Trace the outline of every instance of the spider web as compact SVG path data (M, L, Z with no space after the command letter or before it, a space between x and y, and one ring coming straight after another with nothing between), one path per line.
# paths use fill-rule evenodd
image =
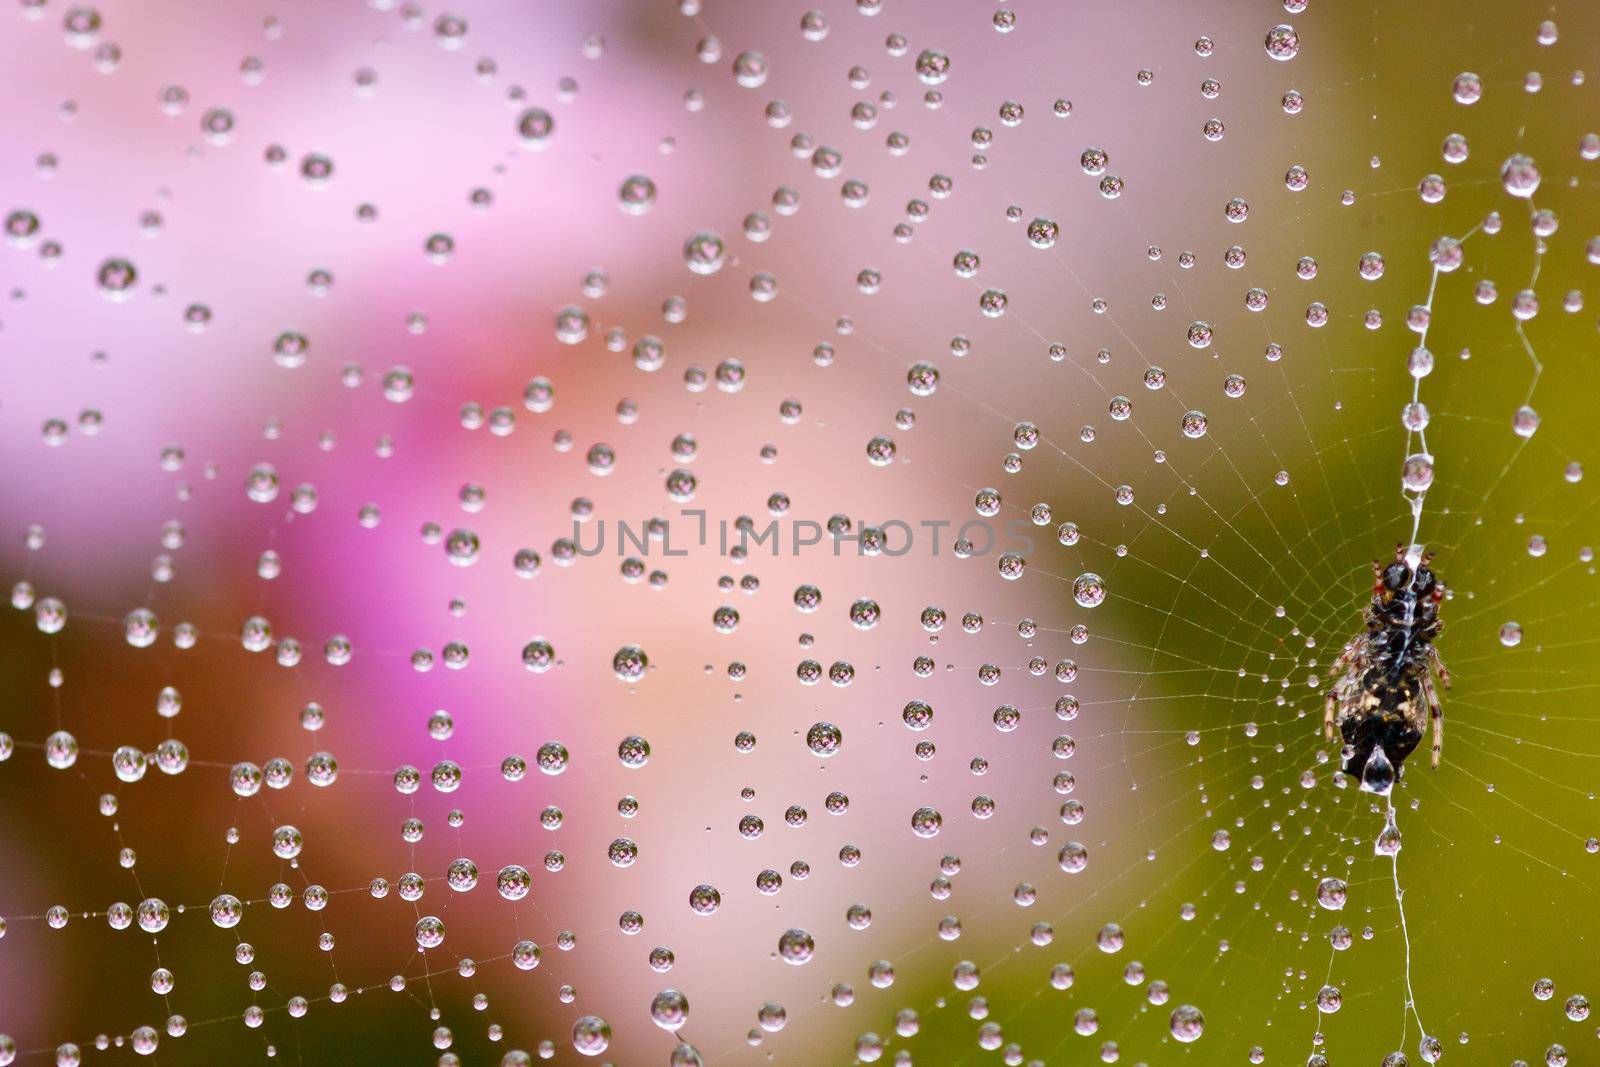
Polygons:
M1375 1062L1432 1034L1447 1060L1556 1062L1583 1038L1591 963L1594 635L1590 388L1593 161L1579 153L1595 91L1580 74L1593 16L1558 7L1552 45L1525 14L1478 3L1368 12L1233 5L1018 11L1010 32L967 4L824 9L829 32L810 41L795 10L686 4L527 15L493 4L467 10L464 49L430 10L285 8L279 21L190 9L160 42L121 4L99 10L124 59L58 44L54 8L9 37L20 108L4 184L43 224L11 257L0 432L20 474L0 488L17 612L6 619L5 851L2 1029L38 1062L152 1039L169 1062L288 1056L299 1062L575 1062L582 1018L606 1020L611 1062L1034 1062ZM1412 534L1447 584L1444 766L1413 757L1390 806L1337 780L1339 752L1319 734L1329 666L1359 627L1373 559ZM892 550L792 543L793 522L882 528ZM119 782L111 753L176 737L188 760ZM287 757L294 781L236 797L230 772ZM140 270L131 300L94 292L97 265L123 254ZM164 930L108 929L112 902L167 904ZM1399 468L1417 450L1435 463L1415 531ZM1507 195L1500 167L1521 152L1543 171L1532 200ZM734 552L738 518L779 522L780 548ZM684 269L686 238L720 234L721 266L702 276ZM681 1030L652 1025L651 998L672 987L692 1004ZM618 213L618 186L648 174L659 196L647 213ZM549 143L527 152L515 127L529 106L555 115ZM954 543L988 489L1000 498L970 557ZM665 517L669 539L617 551L621 527ZM1299 54L1275 63L1260 42L1279 20L1295 24ZM200 136L200 114L227 105L239 120L228 145ZM1094 145L1126 185L1109 199L1079 160ZM304 367L276 366L271 347L284 330L310 339ZM816 955L798 967L777 958L784 930L808 930ZM458 527L482 544L471 566L452 567L440 545ZM532 872L528 898L502 900L494 876L509 863ZM307 188L297 161L320 150L335 162L325 189ZM914 70L924 48L948 53L949 78L932 88ZM560 344L550 324L568 305L584 309L583 338ZM643 678L619 680L612 654L633 645L650 657ZM1412 441L1398 418L1414 387L1432 422ZM728 71L750 49L771 69L753 89ZM161 85L185 84L190 106L172 120L155 103ZM267 505L243 489L260 462L280 479ZM135 608L160 620L150 648L126 637ZM293 825L305 842L299 857L274 856L273 831ZM530 765L548 740L571 753L560 775ZM841 728L837 754L807 751L816 722ZM271 621L268 651L239 647L252 617ZM237 54L265 56L263 83L241 87ZM312 753L338 757L333 785L308 782ZM209 918L222 893L244 902L236 929ZM906 391L916 362L939 368L931 396ZM44 759L56 730L78 746L66 769ZM1441 235L1463 240L1455 270L1429 255ZM182 691L181 714L151 718L162 686ZM1074 602L1084 574L1103 577L1104 604ZM910 699L935 709L925 733L900 721ZM1194 1005L1204 1032L1182 1043L1175 1010ZM642 337L664 343L660 371L635 364ZM525 670L524 646L549 641L551 670ZM642 768L616 758L626 736L650 742ZM59 633L35 622L51 595L68 611ZM1451 99L1462 71L1481 76L1481 101ZM457 857L478 868L470 891L445 884ZM1033 218L1059 224L1053 248L1030 246ZM1404 844L1392 860L1373 848L1391 818ZM676 468L696 475L689 501L663 491ZM1425 343L1437 367L1414 381L1406 357ZM444 942L419 950L419 921L442 919ZM553 382L553 406L523 401L532 378ZM921 807L943 815L931 840L910 829ZM695 886L718 887L714 915L690 908ZM790 603L803 583L823 591L815 615ZM879 604L876 625L851 624L858 597ZM1464 163L1440 158L1448 133L1471 145ZM148 242L134 221L152 206L165 220ZM542 946L536 969L513 963L522 939ZM1318 903L1325 879L1343 882L1342 909ZM869 464L869 440L892 439L893 462ZM511 562L524 546L542 558L526 581ZM1541 415L1530 437L1512 431L1520 405ZM461 769L453 791L432 784L441 760ZM421 790L397 792L399 766L418 767ZM1524 288L1540 305L1523 321L1510 308ZM281 141L287 174L262 160Z

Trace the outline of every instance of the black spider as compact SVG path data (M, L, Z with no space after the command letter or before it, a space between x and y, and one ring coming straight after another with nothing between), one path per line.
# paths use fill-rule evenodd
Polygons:
M1344 771L1359 778L1362 789L1382 795L1391 791L1404 760L1418 746L1431 719L1433 731L1430 766L1438 768L1442 750L1442 713L1433 678L1448 688L1450 677L1433 643L1443 627L1438 614L1447 589L1429 567L1431 554L1422 555L1415 568L1407 561L1404 546L1397 546L1394 561L1386 565L1374 560L1374 595L1363 615L1367 629L1347 644L1332 668L1333 681L1325 700L1324 737L1333 741L1336 728L1344 743Z

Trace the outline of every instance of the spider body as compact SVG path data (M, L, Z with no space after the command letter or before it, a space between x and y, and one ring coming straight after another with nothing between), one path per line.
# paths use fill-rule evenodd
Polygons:
M1438 768L1442 751L1443 716L1433 678L1449 688L1449 676L1433 642L1443 628L1439 612L1446 588L1430 568L1431 554L1409 561L1403 547L1398 545L1394 560L1386 565L1374 560L1373 598L1363 614L1366 629L1346 645L1333 667L1333 681L1326 697L1323 730L1330 742L1337 733L1344 743L1344 772L1357 777L1363 790L1387 795L1400 773L1401 765L1421 741L1431 721L1433 733L1430 766Z

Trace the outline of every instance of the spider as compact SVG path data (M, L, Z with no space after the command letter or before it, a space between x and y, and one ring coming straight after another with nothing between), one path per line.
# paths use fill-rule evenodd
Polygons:
M1358 777L1362 790L1386 796L1399 776L1401 764L1420 742L1431 719L1432 731L1431 766L1436 769L1442 760L1443 716L1433 676L1448 690L1451 679L1433 642L1443 627L1438 613L1447 588L1429 568L1431 553L1408 559L1404 546L1397 545L1394 560L1386 565L1374 559L1374 594L1363 615L1367 629L1347 643L1330 671L1334 680L1326 696L1323 732L1328 741L1334 740L1336 728L1344 743L1344 772Z

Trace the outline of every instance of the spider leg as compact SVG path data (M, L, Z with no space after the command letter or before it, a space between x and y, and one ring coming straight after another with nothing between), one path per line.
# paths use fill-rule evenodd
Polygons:
M1451 686L1451 677L1442 660L1441 656L1436 647L1430 644L1429 649L1429 660L1441 684L1448 690Z
M1432 742L1430 764L1433 769L1437 769L1441 763L1443 732L1443 720L1442 709L1432 679L1425 674L1421 681L1421 688L1426 698L1429 708L1432 727Z
M1334 680L1326 695L1322 728L1323 737L1331 743L1336 737L1336 718L1338 702L1338 695L1343 684L1345 674L1355 655L1354 646L1347 646L1336 659L1330 669L1330 675Z

